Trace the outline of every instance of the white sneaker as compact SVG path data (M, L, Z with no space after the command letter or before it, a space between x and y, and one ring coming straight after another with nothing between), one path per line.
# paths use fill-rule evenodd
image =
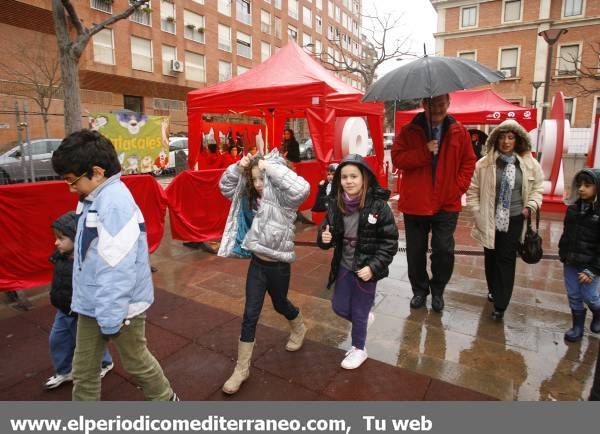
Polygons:
M106 374L114 368L114 363L112 363L110 364L105 366L101 368L100 375L100 379L104 378Z
M68 373L63 375L59 374L56 374L47 379L47 380L44 384L44 388L49 389L47 390L53 389L58 387L65 382L69 382L73 381L72 373L70 372Z
M357 349L355 348L357 347L352 346L350 350L348 350L345 354L345 356L347 356L352 352Z
M355 349L351 350L341 363L341 367L345 369L355 369L361 366L364 361L368 358L367 352L366 351L354 348Z
M367 328L369 328L373 323L375 319L375 316L373 312L369 312L367 324Z

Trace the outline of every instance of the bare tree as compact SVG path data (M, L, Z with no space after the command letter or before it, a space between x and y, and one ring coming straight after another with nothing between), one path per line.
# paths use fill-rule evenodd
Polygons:
M59 71L59 63L55 50L49 50L41 36L32 41L24 42L19 40L12 42L0 58L0 71L8 77L3 90L6 94L28 98L32 100L38 105L44 124L45 137L49 137L48 126L48 114L52 101L61 94L61 79Z
M80 85L78 73L78 67L81 56L91 37L114 23L131 15L140 7L147 4L149 0L138 0L130 2L130 6L122 12L115 14L98 24L94 24L90 27L85 27L79 17L71 0L52 0L53 10L53 17L59 50L60 66L63 80L64 96L64 111L65 133L68 134L81 128L81 112ZM111 4L113 0L104 0Z
M364 24L368 23L363 29L362 41L359 42L359 48L358 52L351 47L352 39L342 30L335 28L333 38L328 34L328 42L333 46L334 54L324 51L319 54L322 64L328 69L334 71L344 71L360 75L366 88L369 88L376 78L376 70L383 63L392 59L400 58L411 53L404 49L408 44L408 35L402 39L395 39L391 38L391 32L401 24L402 16L394 16L388 13L380 17L376 10L374 15L368 15L360 14Z
M590 49L593 53L592 58L596 60L588 63L583 63L580 52L577 57L567 54L560 57L558 75L568 75L573 77L563 79L566 84L575 85L579 90L576 96L587 96L596 94L600 94L600 41L586 42L583 44L583 50ZM561 71L560 67L561 63L565 69Z

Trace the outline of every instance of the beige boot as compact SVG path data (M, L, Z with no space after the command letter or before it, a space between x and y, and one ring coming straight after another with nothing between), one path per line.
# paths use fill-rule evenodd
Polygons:
M254 342L248 342L238 341L238 359L233 373L223 386L222 391L228 394L233 394L237 392L242 384L250 375L250 365L254 344Z
M300 311L298 315L295 319L289 321L291 332L287 343L285 347L287 351L297 351L302 347L307 329L304 323L303 318Z

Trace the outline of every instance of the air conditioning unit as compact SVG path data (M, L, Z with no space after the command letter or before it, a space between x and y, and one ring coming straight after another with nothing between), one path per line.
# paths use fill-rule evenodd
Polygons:
M184 66L182 62L178 60L172 60L171 63L171 70L174 72L183 72L184 70Z
M512 76L512 69L510 68L506 68L499 70L504 74L505 78L511 78Z

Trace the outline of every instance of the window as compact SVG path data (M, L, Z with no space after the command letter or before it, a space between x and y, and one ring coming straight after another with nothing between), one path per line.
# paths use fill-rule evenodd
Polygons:
M563 11L563 16L566 17L579 16L583 14L583 0L563 0L564 4Z
M573 119L575 104L575 98L570 97L572 98L564 98L564 108L565 120L568 120L571 124L572 126L574 119Z
M335 17L336 21L341 22L341 8L340 10L339 6L335 6Z
M195 3L197 3L202 5L204 4L204 0L191 0Z
M151 26L151 4L149 1L146 5L142 6L135 10L133 14L128 18L132 21L144 25ZM129 0L130 6L136 0Z
M503 18L503 22L521 21L521 14L522 0L505 0L503 4L504 10Z
M271 45L267 42L262 41L261 44L261 61L263 62L268 59L271 55Z
M500 50L500 65L499 69L504 74L506 78L516 77L518 72L518 66L519 48L506 48Z
M274 23L275 37L279 39L282 39L282 30L281 19L278 17L274 17Z
M124 109L133 111L137 113L144 113L143 101L143 97L139 96L124 95L124 102L123 107Z
M328 3L328 16L333 18L334 16L334 8L333 1L329 0Z
M218 27L218 48L224 51L231 52L231 28L225 25L219 24Z
M243 57L250 59L252 58L252 45L251 40L252 42L251 36L244 33L238 31L237 33L236 46L237 54Z
M328 31L327 36L329 40L334 40L335 38L334 29L332 25L328 25Z
M304 51L309 51L314 48L312 45L312 40L311 35L304 33L303 32L302 38L303 36L302 43L302 47L306 50Z
M185 76L187 80L191 80L204 83L206 82L205 67L205 57L201 54L185 51Z
M297 0L288 0L288 13L290 17L297 20L298 19L299 9L299 1Z
M282 9L281 0L274 0L274 4L275 8L280 10Z
M241 65L238 65L237 68L237 74L238 76L248 71L250 68L245 67Z
M112 12L112 1L100 0L91 0L90 3L90 7L97 10L111 14Z
M219 81L224 81L230 79L232 76L232 66L230 62L219 60L218 69L219 67Z
M316 15L315 18L316 30L318 33L322 33L322 19L320 16Z
M457 53L457 57L458 57L474 61L476 61L476 55L475 51L464 51L466 52L461 52Z
M318 10L322 10L323 9L322 4L322 0L316 0L315 5L316 3L316 7Z
M262 10L261 11L261 31L265 33L270 33L271 29L271 15L268 11Z
M305 6L303 6L303 21L304 25L309 26L307 27L312 27L312 10Z
M160 8L161 24L161 30L170 33L175 34L175 4L167 1L161 0Z
M190 11L184 10L184 38L192 40L201 43L205 43L205 20L204 16L195 13Z
M468 6L470 7L465 7L461 9L461 23L460 27L463 28L475 27L477 24L477 18L478 6Z
M154 71L153 69L152 42L153 41L133 36L131 38L132 69L150 72Z
M231 16L231 4L232 0L218 0L218 12L227 16Z
M252 21L250 0L236 0L236 16L237 20L241 22L246 24L251 25Z
M172 46L162 45L162 70L163 74L168 75L172 73L172 61L177 59L176 52L176 48Z
M316 55L320 55L322 51L322 45L321 41L317 39L315 42L315 48L314 50Z
M115 64L114 50L113 37L113 33L111 29L104 29L97 33L93 36L93 40L94 62L99 63L111 65Z
M297 29L296 27L289 25L288 26L288 40L292 39L293 40L297 42L297 35L298 37Z
M571 76L577 74L579 61L579 44L572 44L570 45L560 45L559 49L557 71L557 75L566 75Z

